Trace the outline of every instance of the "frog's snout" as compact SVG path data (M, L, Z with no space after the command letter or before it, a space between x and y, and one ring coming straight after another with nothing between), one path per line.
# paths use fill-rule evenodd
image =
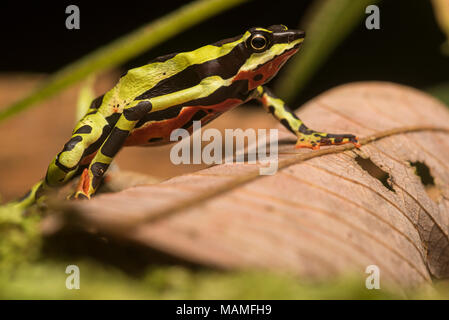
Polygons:
M284 30L276 32L273 34L274 42L277 43L290 44L294 42L302 43L302 39L306 38L305 37L305 32L301 30Z
M289 43L290 43L296 40L300 39L304 39L305 37L305 32L300 30L291 30L287 31L288 35L287 34L288 42Z

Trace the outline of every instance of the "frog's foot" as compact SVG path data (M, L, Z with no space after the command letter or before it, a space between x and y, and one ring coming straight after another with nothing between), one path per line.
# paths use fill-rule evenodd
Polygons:
M88 168L84 169L81 175L77 186L75 192L68 197L68 199L73 200L79 200L90 199L89 192L88 194L90 179L88 172Z
M349 143L353 143L357 148L361 147L357 137L351 134L331 134L316 132L308 134L299 133L297 142L295 146L297 148L309 148L315 150L319 149L321 146L338 145Z

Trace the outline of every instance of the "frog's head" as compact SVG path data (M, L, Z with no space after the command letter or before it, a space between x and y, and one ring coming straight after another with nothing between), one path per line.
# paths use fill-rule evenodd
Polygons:
M240 54L236 55L239 60L240 68L233 80L248 80L248 88L251 90L269 81L273 78L288 59L298 51L300 46L304 39L305 35L304 31L294 30L290 30L286 27L282 25L275 25L266 29L262 28L253 28L247 31L239 40Z

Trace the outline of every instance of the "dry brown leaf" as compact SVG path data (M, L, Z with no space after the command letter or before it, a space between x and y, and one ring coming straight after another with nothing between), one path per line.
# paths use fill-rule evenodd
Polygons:
M160 182L161 180L157 178L139 173L130 171L115 169L117 170L109 171L109 170L98 192L116 192L131 188L136 186L154 184Z
M72 203L65 214L49 216L43 226L47 233L57 232L61 225L75 224L90 232L94 230L110 237L135 241L143 245L198 264L223 268L266 268L293 272L305 277L326 277L353 271L364 274L367 265L379 265L383 280L404 287L430 283L432 277L447 278L449 273L449 113L445 106L429 96L414 89L390 83L366 82L340 86L315 98L301 109L299 116L313 129L338 133L350 132L362 137L363 146L359 151L350 145L324 148L318 151L295 150L290 142L280 144L279 171L274 176L258 176L258 165L240 164L219 165L191 174L176 177L159 184L135 187L115 194L100 195L92 201ZM279 140L295 142L292 135L282 130Z

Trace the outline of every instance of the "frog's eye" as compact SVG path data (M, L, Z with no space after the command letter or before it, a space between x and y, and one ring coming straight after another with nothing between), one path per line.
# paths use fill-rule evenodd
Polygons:
M267 46L268 42L265 36L260 34L255 34L251 39L250 44L253 49L257 51L259 51L264 50Z

